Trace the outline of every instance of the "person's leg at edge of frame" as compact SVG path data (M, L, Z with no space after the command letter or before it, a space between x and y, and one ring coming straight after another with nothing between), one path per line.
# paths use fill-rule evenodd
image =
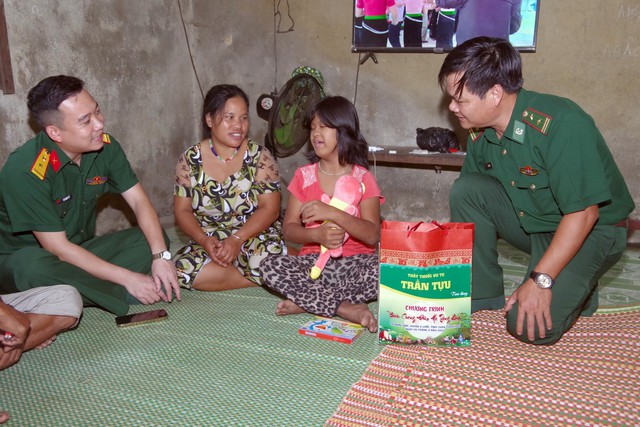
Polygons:
M536 329L536 340L528 341L527 335L526 324L522 335L516 335L516 324L518 309L517 304L507 315L507 329L511 335L524 342L540 345L550 345L556 343L569 330L580 315L590 315L597 307L597 290L598 282L605 272L609 270L621 257L626 246L626 233L623 228L611 226L597 226L587 239L583 246L556 279L556 283L552 289L551 313L552 321L552 329L545 332L545 338L539 338L539 333ZM532 254L528 272L534 267L550 243L553 235L549 233L532 236Z
M480 174L469 174L459 178L454 182L450 194L451 222L474 222L474 236L472 274L472 312L483 310L495 310L502 309L505 304L504 288L502 267L498 264L497 240L498 236L502 237L508 242L523 251L530 252L530 243L528 237L521 227L510 200L502 186L498 181L491 177Z

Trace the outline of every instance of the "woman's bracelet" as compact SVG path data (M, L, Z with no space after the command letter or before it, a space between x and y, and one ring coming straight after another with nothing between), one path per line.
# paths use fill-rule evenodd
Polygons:
M231 234L230 238L231 237L232 237L238 240L242 243L243 243L246 241L244 240L235 234Z

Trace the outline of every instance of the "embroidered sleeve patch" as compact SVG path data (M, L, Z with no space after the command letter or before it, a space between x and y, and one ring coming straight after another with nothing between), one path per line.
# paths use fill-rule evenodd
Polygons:
M42 149L38 155L31 168L30 171L35 175L41 180L45 179L46 172L50 159L50 155L46 148L42 148Z
M540 132L546 135L552 119L551 117L545 114L530 108L526 108L522 114L523 122Z

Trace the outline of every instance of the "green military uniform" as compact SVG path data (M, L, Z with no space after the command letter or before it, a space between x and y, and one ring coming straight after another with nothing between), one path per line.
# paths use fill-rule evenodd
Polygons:
M492 128L471 132L467 147L467 155L460 176L452 188L450 204L452 221L476 223L473 262L473 285L472 298L474 309L498 309L504 307L504 291L502 270L498 263L496 241L498 236L531 255L529 271L534 268L548 247L563 215L583 210L592 205L599 205L599 220L578 253L558 276L552 291L551 311L553 327L545 339L533 341L540 344L556 342L581 313L592 314L597 307L597 284L600 277L619 260L626 245L626 228L615 226L634 209L634 204L621 174L602 136L590 116L570 100L522 89L518 94L510 122L501 139ZM508 313L508 330L515 335L517 306ZM519 339L526 340L526 331Z
M111 135L103 134L104 147L98 151L83 154L80 165L72 161L45 132L40 132L37 136L10 154L0 174L0 293L8 293L45 285L68 284L78 288L86 303L97 305L117 314L125 314L128 310L128 301L136 301L122 286L95 277L41 248L32 232L65 232L69 241L83 247L106 261L137 272L149 273L151 265L150 249L142 232L137 227L95 238L97 200L105 193L121 193L133 187L138 181L119 143Z

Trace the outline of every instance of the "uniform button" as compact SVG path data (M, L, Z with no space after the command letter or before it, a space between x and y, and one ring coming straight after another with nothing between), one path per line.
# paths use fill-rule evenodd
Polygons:
M501 151L502 155L506 155L507 153L507 151L508 150L504 149Z
M513 188L515 185L515 181L511 181L511 183L510 183Z
M536 187L535 184L531 184L530 187L531 190L535 190Z
M520 217L524 217L525 215L525 213L521 211L520 210L519 215Z

